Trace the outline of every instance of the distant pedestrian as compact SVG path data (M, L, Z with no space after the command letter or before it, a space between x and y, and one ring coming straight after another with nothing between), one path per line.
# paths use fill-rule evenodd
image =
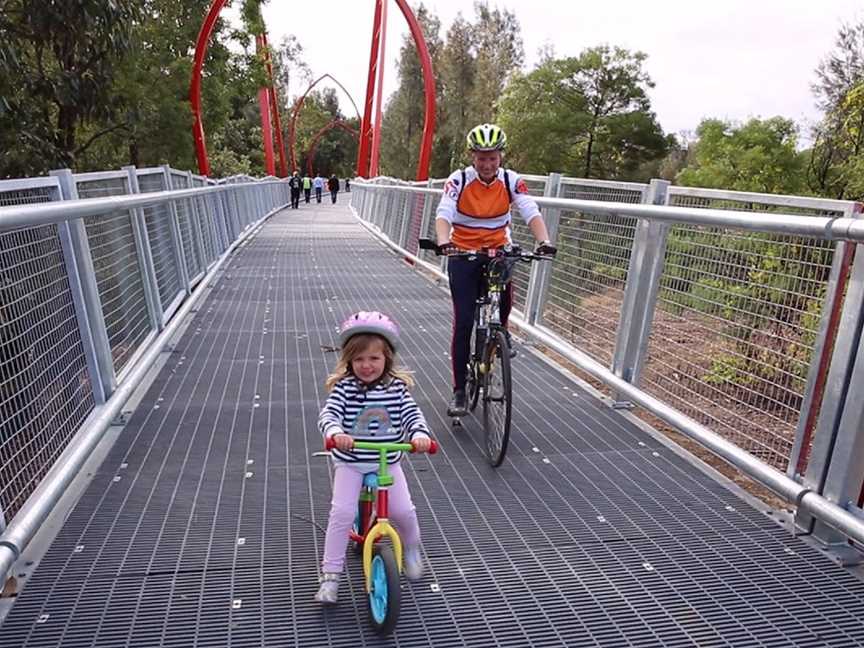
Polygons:
M304 176L303 181L303 188L305 200L305 203L310 203L311 192L312 186L312 179L308 176Z
M291 207L296 210L299 206L300 192L301 191L302 181L297 171L294 171L288 181L291 199Z
M330 191L331 195L332 203L335 204L337 200L337 195L339 191L340 185L337 177L334 173L329 179L328 183L328 187Z
M317 203L321 203L322 197L322 193L324 186L325 182L320 173L315 176L313 181L313 185L315 192L316 199Z
M350 180L351 179L347 178L345 180L345 189L346 193L350 193Z

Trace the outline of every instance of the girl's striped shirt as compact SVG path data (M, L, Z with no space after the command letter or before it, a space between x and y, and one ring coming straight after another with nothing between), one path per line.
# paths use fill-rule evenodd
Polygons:
M410 393L404 381L394 378L382 380L370 388L353 376L348 376L335 384L320 413L318 423L319 429L325 438L340 433L350 434L355 440L400 443L406 443L420 435L429 436L428 426L422 413ZM349 463L377 464L379 454L375 451L354 449L346 452L334 448L331 453L334 458ZM389 452L388 464L397 463L402 457L402 452Z

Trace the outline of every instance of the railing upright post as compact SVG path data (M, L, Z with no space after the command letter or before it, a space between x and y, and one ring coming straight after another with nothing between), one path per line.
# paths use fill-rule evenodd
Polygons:
M160 298L153 257L148 235L144 211L140 208L134 208L131 214L131 220L143 283L146 300L153 330L160 331L164 324L164 313ZM140 189L135 165L121 167L128 173L128 186L130 194L140 194Z
M60 223L57 227L87 365L95 402L99 404L105 403L116 387L116 378L110 344L105 322L84 220L80 218ZM59 180L62 200L78 200L78 195L74 179L69 168L49 172Z
M545 302L548 293L551 271L550 262L536 262L531 265L531 270L526 298L525 316L529 324L536 325L542 322L543 303ZM547 209L543 215L550 239L554 244L558 239L558 233L561 213L561 209ZM544 188L543 197L559 197L561 188L561 173L549 173Z
M634 385L638 386L654 316L662 271L665 263L665 253L670 225L639 218L633 241L611 369L619 377ZM665 205L667 200L668 181L652 179L643 202L654 205ZM614 399L620 406L627 403L618 403L617 394Z
M856 246L850 242L838 241L834 247L834 253L823 304L821 316L809 368L794 441L786 472L788 476L801 482L809 459L811 439L816 427L818 415L821 409L834 341L837 337L843 300L848 283L850 270ZM844 216L852 218L860 215L861 203L853 203Z
M856 506L861 487L862 465L854 463L862 451L861 444L861 421L861 380L864 373L864 354L860 348L864 337L864 253L858 244L834 344L822 402L819 408L818 420L811 442L811 448L802 481L803 486L826 497L846 508L852 500L851 489L858 489L854 496ZM822 525L814 523L814 517L799 511L796 515L796 527L803 532L812 532L815 538L832 547L832 551L843 560L847 559L838 535Z

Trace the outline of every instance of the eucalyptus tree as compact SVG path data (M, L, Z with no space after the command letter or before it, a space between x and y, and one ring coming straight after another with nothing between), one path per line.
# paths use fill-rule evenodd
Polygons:
M864 165L861 160L864 149L864 22L852 25L844 25L839 31L834 49L820 63L816 71L817 81L812 87L819 106L824 110L824 117L814 128L814 142L808 167L808 182L812 190L827 197L857 199L864 199Z
M133 27L141 14L140 3L133 0L79 0L64 2L49 0L6 0L0 15L0 72L0 176L40 174L51 168L75 165L76 160L101 137L125 125L112 96L112 89L119 64L130 47ZM98 121L104 125L84 139L78 137L81 125Z
M578 57L547 58L528 74L514 76L499 102L499 122L507 131L511 142L509 158L519 170L537 172L559 171L588 178L631 179L646 162L662 159L673 142L672 138L665 136L651 108L646 90L654 85L643 66L647 55L615 47L601 46L584 50Z

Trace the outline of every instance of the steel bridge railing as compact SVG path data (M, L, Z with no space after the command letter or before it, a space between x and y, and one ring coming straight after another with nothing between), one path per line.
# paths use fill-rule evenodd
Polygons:
M43 178L0 181L0 533L0 574L5 574L43 520L144 373L198 292L195 287L226 258L228 252L262 219L288 202L287 184L275 179L258 180L243 176L219 182L166 167L77 174L63 169Z
M702 443L798 507L797 525L844 553L848 538L864 543L861 502L864 473L864 420L850 391L862 391L852 374L864 372L864 351L860 347L864 308L864 254L854 254L864 240L861 206L855 202L677 187L659 180L644 184L578 179L552 175L525 177L530 192L535 196L560 252L553 264L535 264L514 274L514 305L519 323L538 341L561 354L608 387L615 406L637 404ZM417 250L417 236L434 237L434 219L443 179L419 184L380 178L352 183L351 205L358 217L401 251L443 273L444 262ZM515 215L511 238L520 245L532 246L529 229ZM823 503L843 520L829 530L815 522L809 508L819 509L819 519L826 520ZM816 506L802 504L811 494L825 495Z

